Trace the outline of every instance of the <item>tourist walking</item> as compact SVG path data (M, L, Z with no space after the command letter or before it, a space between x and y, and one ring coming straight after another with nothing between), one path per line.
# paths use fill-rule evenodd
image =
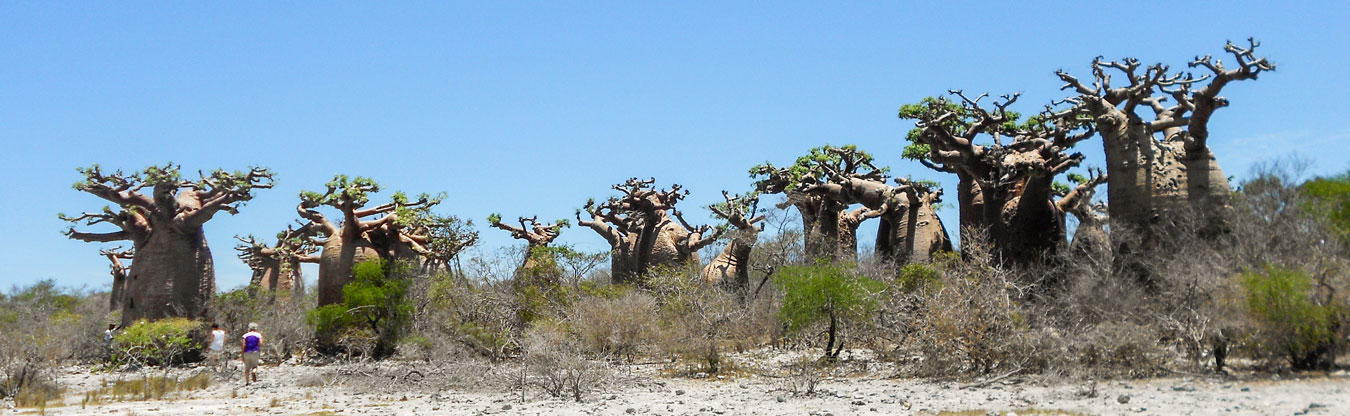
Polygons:
M258 330L258 325L255 323L248 323L248 332L244 334L241 341L242 353L244 365L244 378L247 385L257 381L256 369L260 361L261 346L263 341L263 336Z
M210 340L208 346L208 363L218 371L223 370L226 363L223 357L224 353L224 347L226 336L226 331L219 326L219 324L213 323L211 327Z

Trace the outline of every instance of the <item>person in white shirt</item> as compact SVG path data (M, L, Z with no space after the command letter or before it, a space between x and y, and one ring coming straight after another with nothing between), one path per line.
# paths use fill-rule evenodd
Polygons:
M213 323L208 346L208 355L209 365L215 367L218 371L222 370L226 362L223 358L226 333L218 324Z
M111 359L113 352L113 346L114 342L116 325L112 324L109 324L104 336L104 340L103 351L105 359Z

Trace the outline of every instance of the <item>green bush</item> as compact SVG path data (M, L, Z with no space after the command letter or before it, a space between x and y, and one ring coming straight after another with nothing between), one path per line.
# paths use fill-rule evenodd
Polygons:
M403 266L378 260L357 263L353 268L353 281L343 287L343 303L323 306L307 313L306 321L315 331L321 347L335 350L340 339L353 338L357 332L365 334L361 339L374 338L372 354L376 357L385 357L395 352L397 342L409 323L413 310L412 303L408 300L409 279L405 277Z
M1343 308L1339 305L1322 303L1314 299L1312 280L1304 271L1270 265L1266 265L1261 272L1248 272L1242 276L1242 283L1246 293L1245 304L1247 311L1258 324L1256 339L1258 348L1269 355L1283 357L1295 370L1314 369L1328 369L1334 366L1334 359L1337 352L1337 340Z
M813 324L826 322L827 334L825 358L836 358L842 349L842 335L840 330L849 320L864 319L877 307L875 299L871 295L882 290L884 285L868 278L855 275L851 270L839 265L821 263L813 266L791 266L783 268L773 279L784 295L779 315L792 331L798 331Z
M1300 192L1311 199L1307 209L1311 212L1325 215L1339 235L1343 238L1350 235L1350 172L1332 177L1320 177L1307 181L1300 186Z
M938 270L928 265L922 264L909 264L901 268L895 282L898 287L905 293L912 293L921 289L934 288L940 286L940 274Z
M128 359L138 363L156 365L167 367L175 361L181 361L188 352L201 348L198 333L202 328L201 322L184 318L168 318L155 321L140 320L114 336L114 345L118 358Z

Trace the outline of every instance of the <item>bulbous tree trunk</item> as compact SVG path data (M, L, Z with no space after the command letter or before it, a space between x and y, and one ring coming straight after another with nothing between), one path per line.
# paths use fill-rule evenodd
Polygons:
M125 294L125 289L129 267L123 264L121 260L129 260L134 258L134 249L124 250L119 247L114 249L100 250L100 254L104 255L110 262L110 273L113 279L109 296L109 311L119 311L122 307L122 301Z
M837 243L835 247L836 251L833 257L835 261L856 262L858 257L857 236L857 230L865 220L880 216L882 212L877 210L871 210L864 206L850 211L839 212L837 216Z
M640 280L639 244L638 240L639 234L633 233L620 238L618 244L612 247L611 254L611 281L615 284L637 284Z
M889 209L879 217L878 232L875 245L877 254L880 258L889 259L898 263L908 264L929 262L934 254L941 252L950 252L953 248L945 227L937 215L934 206L940 191L924 191L923 195L907 194L910 203L902 209Z
M123 299L125 295L125 289L127 278L126 272L115 272L113 275L113 281L110 293L110 301L109 310L114 311L118 310L122 307Z
M733 231L727 245L704 269L705 280L710 283L721 284L733 290L743 290L749 286L750 258L753 248L756 243L759 230L739 230Z
M734 228L725 247L703 270L705 280L710 283L719 284L729 289L742 293L749 288L750 258L753 248L762 229L763 216L756 216L759 200L757 195L733 196L723 190L726 202L709 206L715 215L727 221L730 226Z
M300 268L302 261L298 258L290 257L285 259L279 258L269 258L261 260L261 264L254 266L253 274L250 280L250 285L255 285L266 291L295 291L303 288L303 280Z
M1081 182L1072 190L1057 202L1060 209L1065 212L1073 215L1079 220L1069 247L1073 254L1072 258L1081 258L1085 257L1097 259L1110 254L1110 240L1105 228L1108 221L1105 204L1094 204L1092 200L1095 194L1096 187L1103 183L1107 182L1108 175L1104 175L1099 171L1095 171L1094 176Z
M326 238L319 256L318 305L322 306L344 302L342 289L354 279L353 268L357 263L377 259L389 262L410 261L414 264L425 263L416 261L419 257L436 264L448 264L463 248L473 244L477 239L477 232L465 229L469 224L454 217L443 217L431 213L430 208L440 203L442 197L432 197L423 193L415 202L401 192L394 195L392 202L368 208L369 195L379 191L379 185L369 178L338 175L329 182L325 193L302 191L297 213L310 222L303 227ZM340 226L316 210L320 205L335 208L343 215Z
M990 233L990 240L1002 260L1016 264L1031 264L1040 263L1051 257L1066 240L1064 215L1053 202L1053 195L1050 175L1032 175L1022 180L1014 189L1000 191L1007 194L1007 199L992 201L997 203L986 205L985 209L989 216L987 220L994 224Z
M317 287L319 306L344 302L342 289L353 280L353 268L355 264L362 262L381 259L379 252L372 247L369 241L359 238L344 242L342 238L334 236L323 247L320 257Z
M173 226L156 227L145 242L137 244L123 299L122 325L130 325L141 319L153 320L171 317L201 317L206 315L207 301L215 292L213 263L210 250L201 227L183 230Z

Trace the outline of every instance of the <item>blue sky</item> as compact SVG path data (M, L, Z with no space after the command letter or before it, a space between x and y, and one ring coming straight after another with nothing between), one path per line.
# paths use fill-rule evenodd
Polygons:
M278 171L279 185L261 192L236 216L221 215L206 225L222 289L246 283L249 272L231 250L235 233L270 237L293 220L299 190L317 189L337 172L373 177L391 190L449 193L439 212L474 219L483 234L484 251L515 243L503 232L485 226L488 213L568 219L587 198L608 196L610 185L631 176L656 177L659 184L681 183L693 193L683 204L688 218L709 219L702 206L720 199L720 191L749 189L748 167L763 162L787 163L814 145L857 144L899 175L955 182L898 157L910 123L895 117L898 106L954 88L997 93L1023 92L1020 109L1029 112L1062 95L1052 71L1061 68L1084 75L1093 56L1129 57L1181 67L1197 54L1221 54L1224 41L1256 36L1279 69L1257 81L1232 84L1225 91L1233 106L1218 112L1211 125L1211 146L1229 174L1243 177L1252 163L1295 152L1314 160L1313 174L1337 173L1350 167L1350 128L1341 120L1350 86L1345 80L1350 14L1341 2L1266 3L1048 2L801 3L731 2L236 3L232 4L0 2L0 156L0 215L11 238L0 240L0 289L51 277L68 286L105 287L110 279L98 245L67 240L56 214L98 210L104 202L69 188L79 178L74 168L94 164L131 170L172 160L188 171L261 165ZM573 227L561 239L594 251L607 246L590 230ZM1081 145L1090 166L1103 166L1099 144Z

